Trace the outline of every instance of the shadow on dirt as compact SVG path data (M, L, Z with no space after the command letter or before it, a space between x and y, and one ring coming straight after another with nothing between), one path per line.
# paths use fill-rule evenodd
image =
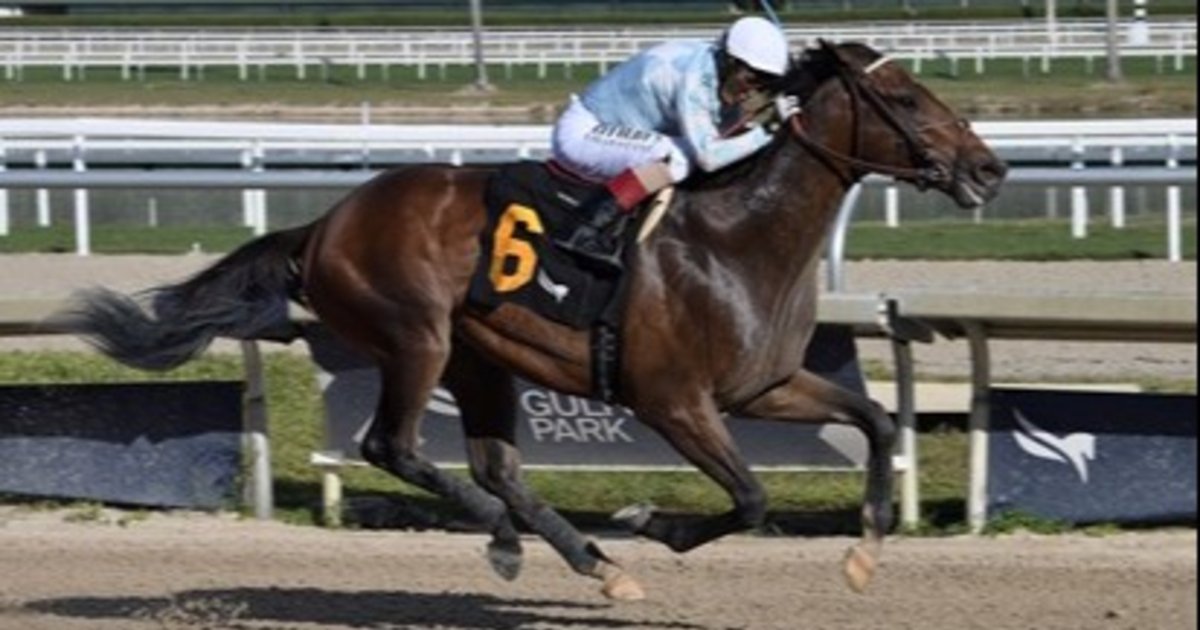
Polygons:
M529 599L504 599L486 595L451 593L423 593L375 591L346 592L307 588L240 588L236 589L184 591L169 598L153 597L85 597L50 599L25 603L26 611L78 619L135 619L170 627L214 627L245 630L283 624L303 624L307 626L337 628L448 627L465 629L498 630L536 627L689 630L704 627L680 622L659 622L638 618L620 619L604 614L614 609L609 604Z

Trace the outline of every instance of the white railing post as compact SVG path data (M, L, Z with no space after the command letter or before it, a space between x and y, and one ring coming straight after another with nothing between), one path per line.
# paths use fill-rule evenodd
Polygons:
M373 120L372 117L372 107L370 101L365 100L361 103L360 112L360 123L362 127L361 165L364 170L369 169L371 164L372 158L371 156L372 150L371 140L376 136L372 129Z
M242 225L246 227L253 225L254 217L254 198L252 189L243 189L242 194L243 216ZM254 168L253 150L252 145L241 150L241 166L245 171L253 172Z
M271 454L265 392L263 359L256 341L241 341L244 371L245 389L243 397L244 409L243 446L248 454L250 479L245 488L246 504L253 506L256 518L267 521L272 516L274 501L271 467Z
M885 207L886 225L890 228L898 228L900 224L899 191L897 187L893 185L888 185L885 191Z
M252 208L250 225L253 229L253 235L260 236L266 234L268 227L267 204L266 193L265 189L253 189L252 194ZM264 162L264 152L260 141L256 140L252 148L252 172L257 173L263 173L265 169Z
M0 188L0 236L8 236L11 230L9 200L9 194L7 188ZM6 163L7 159L6 146L3 138L0 136L0 173L6 172L7 168Z
M1110 189L1110 215L1112 228L1123 229L1126 227L1126 192L1124 186L1112 186ZM1110 162L1113 167L1119 168L1124 166L1124 153L1123 148L1119 146L1114 146L1111 151L1111 157Z
M1173 262L1181 262L1183 258L1182 249L1182 227L1181 190L1179 186L1169 186L1166 191L1167 199L1168 261ZM1167 167L1171 169L1179 169L1179 139L1177 134L1170 134L1168 139L1169 149L1169 155L1167 163Z
M260 236L266 233L268 221L266 203L266 191L262 189L251 189L243 189L243 225L252 229L253 234ZM249 148L243 149L241 158L242 168L255 174L264 172L264 153L260 140L254 140Z
M35 192L36 201L37 221L38 227L46 228L51 226L52 218L50 204L50 197L49 190L45 188L38 188ZM35 152L34 160L36 168L41 171L47 170L48 162L47 152L41 149Z
M1078 239L1086 238L1088 233L1088 201L1086 188L1082 186L1074 186L1072 190L1072 237ZM1076 170L1081 170L1085 168L1083 143L1081 138L1076 137L1073 144L1072 151L1074 155L1074 159L1071 169Z
M74 192L74 199L75 205L74 210L76 245L76 253L80 256L89 256L91 252L91 239L89 198L87 189L77 188ZM77 173L82 173L86 171L85 154L85 140L83 135L75 135L73 149L73 170Z
M246 50L246 42L242 40L237 43L236 51L236 63L238 70L238 77L239 81L244 82L248 80L249 74L248 62Z
M305 80L307 76L307 61L300 38L298 36L294 43L294 56L296 68L296 73L297 80Z

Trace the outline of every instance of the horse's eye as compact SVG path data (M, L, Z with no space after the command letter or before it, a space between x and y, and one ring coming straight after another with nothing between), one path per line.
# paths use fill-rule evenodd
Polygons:
M897 104L905 109L914 110L918 109L919 105L918 101L914 94L907 92L895 95L894 99Z

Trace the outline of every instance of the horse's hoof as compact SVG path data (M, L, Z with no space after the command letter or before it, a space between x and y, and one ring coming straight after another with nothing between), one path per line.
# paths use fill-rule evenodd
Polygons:
M488 544L487 551L487 558L494 572L506 581L515 581L521 572L523 558L521 549L519 545L511 546L500 545L494 542Z
M617 571L605 580L602 590L603 595L609 599L616 601L640 601L646 598L644 590L636 580L623 571Z
M648 523L652 517L655 509L654 505L642 503L628 506L614 513L611 518L624 527L633 532L640 532Z
M858 545L848 549L844 562L843 570L848 586L857 593L864 593L875 573L878 562L877 558L867 550Z

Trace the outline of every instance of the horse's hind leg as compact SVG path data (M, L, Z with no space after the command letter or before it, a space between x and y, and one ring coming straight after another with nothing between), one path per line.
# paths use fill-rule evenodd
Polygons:
M599 550L595 544L588 541L564 518L537 498L521 480L521 461L515 438L516 416L516 397L513 377L506 371L469 348L461 345L456 348L444 380L458 402L468 443L468 453L472 474L477 483L502 500L513 514L551 545L577 573L605 581L603 592L609 598L627 600L644 598L644 594L639 584ZM498 572L515 571L519 566L520 545L506 545L498 536L489 550L489 558Z
M453 395L461 415L468 448L468 459L472 475L477 483L487 489L487 480L492 473L486 454L489 440L505 440L511 443L515 430L515 391L511 376L481 359L473 349L458 343L453 351L442 381ZM496 573L508 580L513 580L519 575L522 559L522 549L518 533L507 510L498 522L488 549L488 559Z
M784 421L823 422L832 421L857 426L866 437L869 448L866 489L863 510L863 541L848 552L844 568L849 585L857 591L863 591L875 573L883 540L893 523L893 475L892 456L896 433L895 423L879 405L869 399L835 385L809 372L801 371L779 386L767 392L738 411L742 415Z
M430 394L441 376L449 350L449 341L440 335L414 333L407 337L402 351L395 352L380 362L381 394L376 416L362 443L362 455L370 463L413 485L458 503L490 531L497 540L510 542L516 537L506 508L502 502L470 483L439 469L418 453L419 426Z

